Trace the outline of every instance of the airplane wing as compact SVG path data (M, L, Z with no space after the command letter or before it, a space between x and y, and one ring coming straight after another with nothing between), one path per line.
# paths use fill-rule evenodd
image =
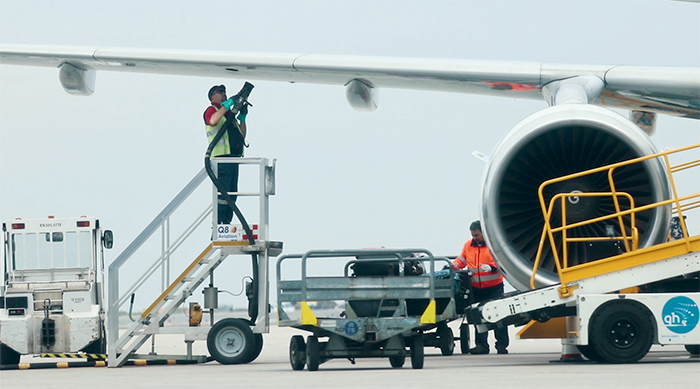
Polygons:
M94 92L95 71L113 71L291 82L342 85L347 86L347 99L358 110L370 110L377 107L372 97L374 88L396 88L463 93L529 99L543 99L543 88L550 83L580 76L598 77L603 83L603 89L590 103L610 107L700 119L700 68L548 64L529 62L510 62L322 55L316 54L276 54L175 50L22 45L2 44L0 48L0 64L51 67L61 68L60 76L63 87L70 93L89 95Z

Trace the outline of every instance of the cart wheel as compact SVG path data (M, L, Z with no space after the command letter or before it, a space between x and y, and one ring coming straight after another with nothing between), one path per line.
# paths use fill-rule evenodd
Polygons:
M262 350L263 346L263 336L262 334L254 333L254 339L255 345L253 349L250 351L252 351L248 361L244 362L247 363L254 361L260 354Z
M614 300L604 304L596 310L591 319L590 326L589 343L600 357L603 362L612 363L631 363L639 361L648 353L653 341L653 331L654 325L651 315L646 307L637 302L624 300Z
M412 337L413 342L411 346L411 363L413 369L422 369L424 364L424 345L423 336L420 332L418 335Z
M460 326L460 343L461 353L464 354L469 354L470 346L470 334L469 325L466 323L462 323Z
M210 330L207 337L207 347L210 354L216 361L222 364L238 364L250 362L252 360L251 355L255 352L256 343L254 335L248 324L240 319L227 318L221 320L214 325ZM259 346L262 347L262 341Z
M390 363L393 368L401 368L405 364L406 356L404 355L399 355L397 356L391 356L389 357Z
M302 336L300 335L295 335L290 339L289 353L290 363L293 370L303 370L306 363L306 345Z
M320 363L320 348L318 338L315 336L308 336L307 339L306 353L306 357L307 367L309 371L317 371L319 367Z
M443 356L448 356L453 355L454 349L454 336L452 331L450 327L445 323L441 323L438 327L437 331L438 341L439 347Z

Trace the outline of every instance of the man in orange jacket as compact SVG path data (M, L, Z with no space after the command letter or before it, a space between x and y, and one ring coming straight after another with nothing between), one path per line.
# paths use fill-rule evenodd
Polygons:
M497 298L504 294L503 277L490 252L484 241L480 221L471 222L470 229L472 239L466 242L460 255L453 261L452 265L455 270L466 268L471 271L472 275L471 279L472 293L475 302L480 302ZM496 340L496 347L498 354L508 354L507 348L509 344L509 340L507 327L494 329ZM476 331L476 346L468 351L472 354L489 354L488 332L480 333Z

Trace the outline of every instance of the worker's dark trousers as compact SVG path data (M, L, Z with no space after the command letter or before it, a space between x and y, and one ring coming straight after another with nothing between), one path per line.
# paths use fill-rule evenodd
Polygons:
M481 302L498 298L502 296L504 291L504 287L502 283L493 287L483 288L472 288L472 292L475 302ZM496 340L495 349L506 349L509 344L509 339L507 326L502 328L498 328L494 330ZM488 332L478 333L480 332L476 331L475 340L476 346L484 346L488 349L489 348L488 341Z
M227 192L237 192L238 190L239 165L232 163L218 163L218 179ZM233 211L222 195L218 195L218 206L217 210L218 216L218 224L230 224L233 216ZM235 203L237 198L236 194L231 196Z

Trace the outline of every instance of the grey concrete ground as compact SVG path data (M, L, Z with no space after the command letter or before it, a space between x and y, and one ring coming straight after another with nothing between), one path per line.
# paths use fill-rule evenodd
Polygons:
M271 333L264 336L265 345L259 359L247 365L224 366L214 362L196 365L152 366L131 366L119 368L82 368L0 371L0 388L7 389L94 387L105 388L356 388L432 388L437 386L461 388L473 387L488 388L543 388L556 387L579 388L700 388L700 359L691 357L681 346L666 347L654 346L648 356L639 363L628 365L607 365L591 363L558 363L562 347L558 340L517 340L513 335L509 355L462 355L457 344L454 355L447 357L441 355L438 349L426 348L425 367L421 370L411 370L409 360L402 369L392 369L387 358L359 359L355 365L346 360L331 360L321 365L317 372L293 371L288 361L288 344L292 335L309 333L290 328L272 326ZM186 350L182 337L175 335L159 335L156 341L156 351L162 354L184 354ZM205 342L195 342L194 354L207 354ZM24 356L22 362L44 362L45 360ZM458 321L450 324L457 334ZM140 352L149 352L150 341Z

